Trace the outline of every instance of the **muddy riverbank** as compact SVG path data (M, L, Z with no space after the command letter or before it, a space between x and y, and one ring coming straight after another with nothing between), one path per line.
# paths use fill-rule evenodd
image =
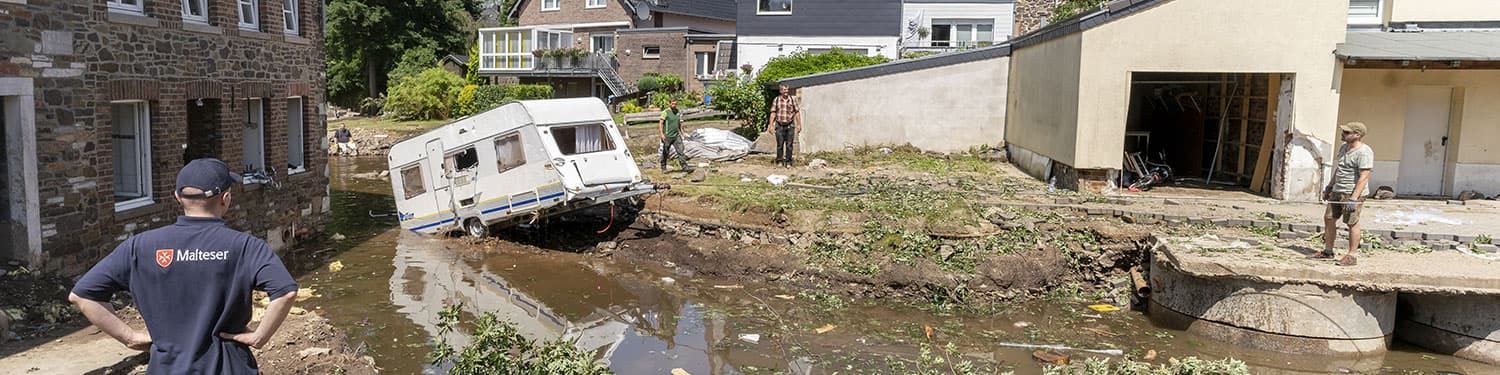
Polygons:
M1129 311L1097 312L1086 306L1112 300L1096 286L1112 286L1113 269L1133 258L1129 235L1102 232L1117 227L1091 227L1088 220L1060 218L1044 230L1091 235L1096 240L1075 255L1053 260L1061 272L1036 263L1046 257L1021 250L1005 261L948 262L975 265L970 280L947 279L955 272L912 267L915 276L870 278L843 268L861 263L827 263L791 249L795 242L851 238L783 231L785 222L767 218L762 229L732 219L748 210L686 220L649 203L641 219L597 235L584 235L609 225L607 216L557 223L544 229L502 232L502 238L481 241L420 236L394 228L394 220L381 216L390 210L389 182L377 177L383 159L342 159L333 166L335 230L344 239L331 242L311 264L339 263L342 269L315 266L299 281L323 295L307 302L347 334L353 347L363 348L386 373L416 373L431 369L423 360L436 333L437 311L461 302L468 316L490 311L514 323L531 338L570 337L621 374L665 373L678 367L692 373L834 373L904 373L923 365L921 352L952 344L958 358L974 361L984 369L1036 374L1041 370L1028 349L1004 348L1001 343L1058 344L1094 349L1120 349L1127 358L1164 363L1170 358L1238 358L1251 364L1254 373L1327 373L1345 370L1369 373L1437 372L1482 373L1497 369L1400 345L1385 356L1345 360L1306 358L1229 347L1179 331L1156 328L1141 313ZM949 308L921 296L927 285L963 285L976 291L989 282L998 290L1027 290L993 295L971 291L967 300L986 309ZM1013 278L1009 286L985 275L984 265L1011 265L996 275L1036 273L1041 276ZM897 270L903 263L891 258L872 263L884 270ZM1120 239L1112 251L1101 238ZM449 341L464 344L463 329ZM863 236L864 229L843 235ZM1073 263L1092 258L1093 265Z

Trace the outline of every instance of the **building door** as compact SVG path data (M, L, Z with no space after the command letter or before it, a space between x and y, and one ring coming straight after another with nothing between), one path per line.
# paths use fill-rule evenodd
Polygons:
M435 205L439 218L446 219L454 216L454 208L450 188L450 172L446 167L446 158L444 146L441 140L431 140L426 145L426 153L428 161L427 169L429 172L427 177L430 183L432 196L435 200ZM439 228L448 225L443 223Z
M1397 192L1404 195L1441 195L1445 170L1446 148L1448 133L1452 88L1439 86L1414 86L1409 93L1405 127L1402 142L1402 152L1398 175Z

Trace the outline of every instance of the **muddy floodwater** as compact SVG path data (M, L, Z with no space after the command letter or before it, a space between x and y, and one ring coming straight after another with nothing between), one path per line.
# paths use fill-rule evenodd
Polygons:
M349 334L351 345L365 350L387 374L439 373L424 360L436 333L437 313L447 305L462 303L468 316L491 312L515 324L522 333L533 339L573 338L620 374L664 374L678 367L692 374L785 373L890 373L893 365L915 366L924 343L936 347L952 343L964 359L1026 374L1041 372L1029 349L1005 348L1001 343L1058 344L1088 349L1119 349L1137 359L1154 350L1160 363L1171 357L1236 358L1250 363L1255 373L1500 373L1500 368L1428 352L1397 342L1389 354L1359 359L1338 360L1255 352L1218 344L1184 332L1156 328L1138 311L1095 312L1086 308L1087 302L1062 297L1018 304L987 313L947 312L906 302L861 299L770 285L697 277L667 264L635 264L593 254L581 254L501 241L474 242L465 239L428 237L396 229L388 181L378 176L385 160L378 157L330 160L335 215L329 231L345 238L309 246L306 252L320 252L343 267L335 272L324 266L303 274L301 283L321 296L304 303L306 308L315 309ZM627 231L619 246L657 246L652 237L671 235L653 232L639 223ZM462 331L448 338L457 345L467 344Z

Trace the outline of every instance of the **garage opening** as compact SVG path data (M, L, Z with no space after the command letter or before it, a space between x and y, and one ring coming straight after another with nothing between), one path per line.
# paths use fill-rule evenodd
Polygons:
M1161 186L1187 186L1250 191L1265 195L1269 186L1274 140L1276 126L1283 77L1290 78L1290 74L1258 73L1199 73L1133 72L1122 171L1118 184L1136 190L1146 190Z

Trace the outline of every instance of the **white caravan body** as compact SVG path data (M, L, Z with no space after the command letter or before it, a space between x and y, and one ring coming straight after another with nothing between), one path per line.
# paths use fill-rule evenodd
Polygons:
M401 227L420 233L444 233L478 223L486 227L503 223L524 222L655 191L654 186L645 182L605 104L597 98L576 98L512 102L396 143L389 149L388 168Z

